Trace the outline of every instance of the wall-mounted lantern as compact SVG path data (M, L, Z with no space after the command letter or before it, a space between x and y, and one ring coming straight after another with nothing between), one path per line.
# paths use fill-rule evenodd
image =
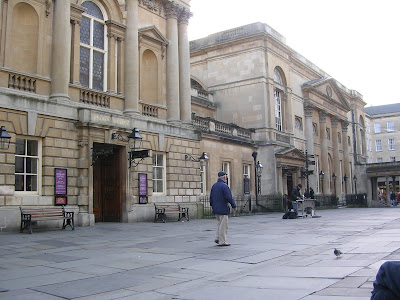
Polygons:
M203 167L205 164L207 160L208 162L209 158L206 152L203 152L201 156L197 159L193 157L193 156L189 154L185 154L185 160L191 160L196 162L200 162L200 166Z
M0 137L0 149L3 150L8 150L10 145L11 137L6 130L5 126L1 126Z

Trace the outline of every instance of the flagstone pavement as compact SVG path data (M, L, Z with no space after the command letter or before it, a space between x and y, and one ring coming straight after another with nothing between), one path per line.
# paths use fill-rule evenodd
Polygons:
M181 299L193 300L202 299L252 299L357 300L369 300L376 274L381 264L387 260L400 260L400 208L349 208L317 211L318 218L282 219L282 213L272 213L261 215L233 217L229 219L228 241L231 247L218 247L214 242L216 223L215 219L199 219L182 222L152 223L98 223L92 227L77 227L73 230L49 229L34 228L33 234L0 232L0 299L144 299L148 300ZM338 258L333 254L335 247L344 253Z

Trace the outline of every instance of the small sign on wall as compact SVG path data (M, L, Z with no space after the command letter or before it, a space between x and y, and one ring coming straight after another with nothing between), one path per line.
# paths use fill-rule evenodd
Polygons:
M148 196L147 192L148 188L147 183L147 174L145 173L140 173L138 174L139 178L139 204L147 204L148 202Z
M55 205L67 205L67 169L63 168L55 168Z

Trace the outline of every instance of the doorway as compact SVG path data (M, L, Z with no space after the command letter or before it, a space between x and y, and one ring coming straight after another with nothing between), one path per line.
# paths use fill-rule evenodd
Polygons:
M93 150L97 156L95 163L93 165L93 212L95 216L95 222L120 222L122 213L121 184L121 154L122 152L120 147L104 144L99 144L95 143L93 146Z

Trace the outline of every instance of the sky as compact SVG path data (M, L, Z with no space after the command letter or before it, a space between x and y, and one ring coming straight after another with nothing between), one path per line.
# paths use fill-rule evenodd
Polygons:
M189 41L202 38L214 33L257 22L266 23L286 38L286 44L345 86L362 94L367 107L372 106L396 103L400 103L400 95L397 90L400 84L400 0L294 0L191 0L190 4L193 15L189 21Z

